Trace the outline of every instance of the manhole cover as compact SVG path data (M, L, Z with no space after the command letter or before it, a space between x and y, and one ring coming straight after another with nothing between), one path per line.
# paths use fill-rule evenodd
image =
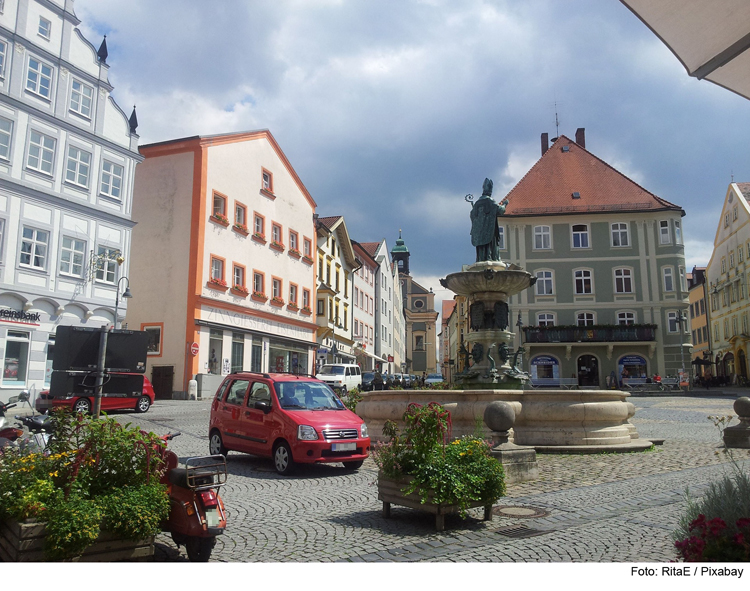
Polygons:
M496 515L508 517L529 518L534 518L549 516L549 512L541 508L529 506L498 506L493 508L492 512Z
M496 533L511 538L524 538L536 536L548 533L552 530L540 530L529 528L524 525L516 525L514 526L509 526L500 528L496 530Z

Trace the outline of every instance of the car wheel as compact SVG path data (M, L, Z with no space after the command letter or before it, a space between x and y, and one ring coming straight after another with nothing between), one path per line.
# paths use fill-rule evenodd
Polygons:
M208 562L216 540L215 536L205 537L189 536L186 541L185 545L189 560L192 562Z
M209 451L210 455L222 455L226 457L229 450L224 446L222 438L220 433L217 429L211 432L209 442Z
M78 414L89 414L91 411L91 402L86 398L80 398L75 401L73 408L73 411Z
M357 461L343 462L343 465L346 470L353 470L351 471L358 470L363 464L363 460L361 460Z
M275 447L273 455L274 465L277 472L282 475L288 475L293 473L296 467L292 456L290 447L287 443L282 441Z
M144 395L139 398L136 405L135 410L138 413L144 413L148 411L151 405L150 397Z

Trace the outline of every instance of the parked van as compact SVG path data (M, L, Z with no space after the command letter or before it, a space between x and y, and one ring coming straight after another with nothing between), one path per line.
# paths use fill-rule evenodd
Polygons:
M323 381L338 393L343 394L356 388L361 387L362 381L362 374L359 366L354 364L326 364L320 370L316 378Z

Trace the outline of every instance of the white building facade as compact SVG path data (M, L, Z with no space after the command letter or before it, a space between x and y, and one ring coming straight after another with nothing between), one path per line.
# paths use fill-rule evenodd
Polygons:
M132 192L135 166L143 159L138 155L135 112L129 118L112 99L106 60L106 42L98 50L81 35L72 0L5 0L0 3L0 344L3 367L0 401L28 388L35 393L49 385L56 327L62 325L97 327L114 323L118 283L127 276L130 262ZM120 301L120 317L124 317L125 301Z
M355 272L353 278L353 338L355 342L357 361L363 370L376 370L383 371L388 362L375 355L375 279L379 266L373 257L378 243L360 243L352 241L353 248L361 265Z
M317 329L314 320L315 268L315 231L313 220L316 204L268 129L179 139L141 147L146 160L140 165L135 185L133 260L131 287L134 297L127 317L131 327L151 333L147 369L158 398L181 398L193 376L198 381L200 396L212 395L225 374L238 371L312 373Z

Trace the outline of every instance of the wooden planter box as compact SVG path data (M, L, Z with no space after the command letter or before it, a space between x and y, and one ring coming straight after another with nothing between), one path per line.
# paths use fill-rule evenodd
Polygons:
M381 473L378 478L378 499L383 502L383 518L390 518L390 505L395 504L435 514L435 525L437 531L445 531L445 515L459 512L460 508L456 505L450 505L427 502L423 504L420 495L415 492L407 495L401 491L414 479L410 476L406 476L396 479L386 477ZM487 521L492 519L492 505L485 505L481 502L473 502L468 507L484 507L484 520Z
M31 519L20 523L10 519L9 521L0 522L0 559L4 562L40 562L46 560L43 552L46 524ZM154 536L141 540L123 540L108 532L101 532L95 543L87 548L82 555L68 560L76 562L109 562L123 560L145 559L154 555Z

